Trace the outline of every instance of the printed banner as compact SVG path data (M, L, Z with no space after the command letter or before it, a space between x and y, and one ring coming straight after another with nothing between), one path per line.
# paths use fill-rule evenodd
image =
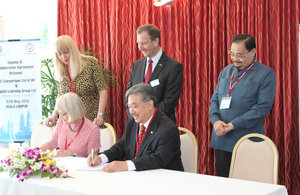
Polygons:
M41 104L40 59L39 52L40 40L38 39L28 39L24 40L0 41L0 142L10 143L15 142L29 141L30 139L33 126L42 119Z

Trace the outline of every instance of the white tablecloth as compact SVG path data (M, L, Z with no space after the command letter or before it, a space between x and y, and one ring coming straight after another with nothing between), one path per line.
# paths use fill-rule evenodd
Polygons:
M115 194L150 195L187 195L191 194L216 195L243 195L247 194L256 195L261 195L265 194L272 195L287 195L286 186L261 183L242 180L225 178L199 174L189 173L162 169L145 171L138 172L134 171L130 171L115 173L106 173L99 171L78 171L77 168L85 166L86 159L69 157L61 159L70 169L70 175L74 178L60 179L56 179L40 178L40 176L34 176L23 182L19 182L16 178L10 178L7 173L0 173L0 194L17 195L29 194L32 195L40 194L45 195L69 195L96 194L111 195Z

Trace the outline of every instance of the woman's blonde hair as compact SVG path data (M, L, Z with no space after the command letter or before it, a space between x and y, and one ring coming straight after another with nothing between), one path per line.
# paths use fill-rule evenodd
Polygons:
M59 112L64 112L68 114L69 118L68 122L72 122L85 116L86 112L84 105L80 97L75 93L69 92L71 93L67 93L59 97L56 102L55 109Z
M66 77L67 75L67 70L65 66L61 61L58 56L58 52L63 52L68 50L70 53L70 74L71 78L75 78L78 74L82 72L83 68L82 61L82 55L76 46L73 40L70 36L66 35L62 35L57 38L55 45L56 49L55 56L55 76L58 81L62 81L65 75Z

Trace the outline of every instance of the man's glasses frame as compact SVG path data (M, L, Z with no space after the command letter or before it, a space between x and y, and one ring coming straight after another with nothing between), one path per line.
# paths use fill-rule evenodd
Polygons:
M228 54L232 59L233 57L240 58L244 58L251 52L248 52L244 54L238 53L234 53L230 51L229 50Z

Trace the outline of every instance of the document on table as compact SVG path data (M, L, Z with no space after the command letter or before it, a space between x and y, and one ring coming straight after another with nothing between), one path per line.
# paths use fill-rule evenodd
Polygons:
M106 163L101 164L97 166L92 167L88 166L86 158L76 157L57 157L59 158L55 158L59 161L56 163L62 165L70 170L88 171L97 171L101 170Z
M100 165L92 167L91 167L87 165L86 166L78 168L77 170L82 171L97 171L102 170L102 169L104 165Z

